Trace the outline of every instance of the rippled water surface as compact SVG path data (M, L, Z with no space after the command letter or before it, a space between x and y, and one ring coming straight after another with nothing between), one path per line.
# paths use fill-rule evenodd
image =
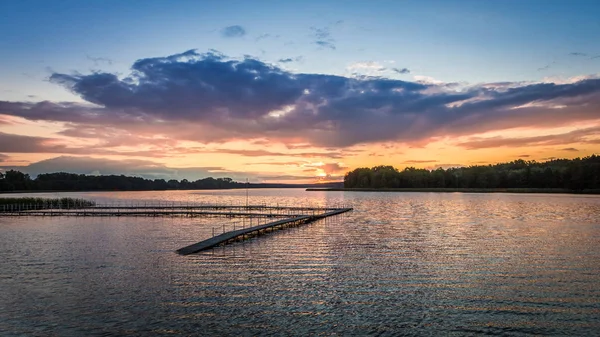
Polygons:
M343 216L277 232L196 255L178 256L174 250L211 236L213 229L233 224L226 219L172 218L60 218L0 217L0 335L55 335L59 336L110 335L451 335L487 334L600 335L600 196L432 193L306 192L302 190L251 190L250 203L317 206L348 204L356 210ZM64 193L59 195L82 197L103 202L169 202L245 204L245 190L217 191L124 192L114 193Z

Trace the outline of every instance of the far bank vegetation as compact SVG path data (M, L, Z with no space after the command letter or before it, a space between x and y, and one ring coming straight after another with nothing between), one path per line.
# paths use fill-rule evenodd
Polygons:
M358 168L346 174L344 180L344 188L382 189L391 188L405 188L488 189L562 189L572 191L600 190L600 156L593 155L585 158L567 159L559 159L542 162L520 160L492 165L479 165L467 167L429 170L407 167L401 171L391 166L377 166L370 168Z

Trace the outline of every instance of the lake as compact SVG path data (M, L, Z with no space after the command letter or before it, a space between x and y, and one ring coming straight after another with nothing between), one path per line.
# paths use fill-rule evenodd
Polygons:
M355 210L342 216L276 232L195 255L179 256L174 250L212 236L213 228L229 228L235 220L191 218L0 217L0 335L80 336L99 335L461 335L600 335L600 196L533 194L309 192L296 189L249 190L250 204L310 206L351 205ZM246 190L203 191L43 193L34 196L49 197L66 196L92 199L102 203L171 202L245 204Z

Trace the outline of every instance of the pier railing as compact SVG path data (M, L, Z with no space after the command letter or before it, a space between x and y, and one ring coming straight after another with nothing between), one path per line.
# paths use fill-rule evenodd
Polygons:
M237 241L287 227L297 226L317 220L350 212L352 208L342 204L329 205L322 207L255 204L250 205L232 204L227 205L219 204L186 203L166 202L128 202L113 202L90 205L79 204L21 203L0 205L0 216L130 216L205 217L216 217L237 218L234 222L230 221L217 226L212 226L212 236L208 239L177 250L179 254L186 255L209 249L215 246Z
M24 203L0 205L0 216L187 216L191 217L198 216L254 217L268 218L279 217L288 217L304 215L314 215L325 212L349 207L343 204L329 204L325 206L315 206L281 205L253 204L249 205L241 204L219 204L197 203L167 202L154 201L150 202L130 202L115 202L97 203L92 206L77 203L66 205L46 203Z

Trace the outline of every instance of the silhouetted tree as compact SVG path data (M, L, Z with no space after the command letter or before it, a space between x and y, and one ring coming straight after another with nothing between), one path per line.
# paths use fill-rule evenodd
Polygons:
M600 156L593 155L588 157L570 160L566 159L558 159L539 163L535 161L525 161L521 159L506 163L501 163L493 165L478 165L468 167L430 170L408 167L401 171L391 166L376 166L372 168L358 168L345 174L344 184L346 188L504 188L560 188L578 191L593 189L600 189Z

